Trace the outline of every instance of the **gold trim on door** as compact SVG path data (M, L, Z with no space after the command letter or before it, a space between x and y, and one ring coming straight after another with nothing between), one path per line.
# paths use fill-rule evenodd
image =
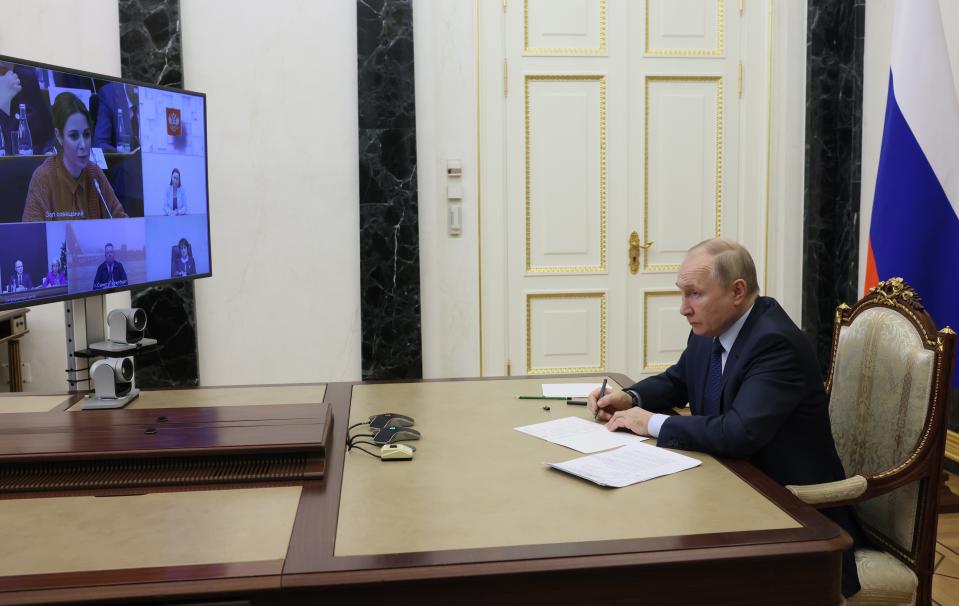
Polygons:
M529 47L529 0L524 0L523 30L524 40L524 54L529 55L549 56L602 55L607 54L607 21L606 0L599 0L599 32L600 46L595 48L559 47Z
M724 26L725 22L724 0L716 0L716 9L717 27L716 32L717 48L713 49L650 49L650 0L645 0L645 30L644 51L646 56L667 56L678 57L701 56L722 56L725 52L725 46L724 42L725 32Z
M562 292L558 293L548 293L526 294L526 374L532 375L567 374L573 373L602 372L606 370L607 338L607 301L605 292L584 293L580 292ZM593 367L568 367L537 369L531 368L532 353L531 348L531 304L534 299L575 299L578 298L598 298L600 302L600 365Z
M675 289L666 289L662 290L645 290L643 293L643 330L642 365L641 372L645 373L652 372L661 372L669 368L673 364L647 364L649 358L648 351L649 319L649 299L653 297L666 297L670 296L674 297L681 294L679 290Z
M715 221L715 237L720 237L722 233L722 212L723 150L724 80L723 76L647 76L644 85L644 102L643 163L644 167L643 188L643 206L644 240L649 241L649 166L650 82L713 82L717 85L716 112ZM675 271L679 269L679 264L659 265L650 265L646 254L643 271Z
M607 184L606 77L602 75L526 75L524 86L525 175L525 269L528 274L551 274L600 273L606 271L607 244L606 228L607 214ZM531 258L531 189L530 185L531 171L530 136L530 85L531 81L596 81L599 85L600 169L599 180L600 232L600 265L588 266L533 266Z

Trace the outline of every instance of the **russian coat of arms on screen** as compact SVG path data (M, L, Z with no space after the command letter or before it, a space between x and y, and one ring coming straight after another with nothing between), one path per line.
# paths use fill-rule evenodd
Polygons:
M166 108L166 115L167 135L175 137L181 136L182 132L181 119L181 113L179 108Z

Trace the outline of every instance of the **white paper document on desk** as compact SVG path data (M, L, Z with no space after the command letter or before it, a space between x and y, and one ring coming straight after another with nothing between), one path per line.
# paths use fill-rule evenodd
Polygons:
M542 388L543 396L548 397L586 397L594 390L601 388L601 383L543 383Z
M573 449L583 453L594 453L629 444L640 442L648 438L625 432L612 432L607 430L604 424L577 417L572 416L561 419L515 428L517 431Z
M647 444L636 443L608 452L582 457L559 463L546 463L551 467L583 478L603 486L622 487L654 478L675 473L698 466L702 461Z

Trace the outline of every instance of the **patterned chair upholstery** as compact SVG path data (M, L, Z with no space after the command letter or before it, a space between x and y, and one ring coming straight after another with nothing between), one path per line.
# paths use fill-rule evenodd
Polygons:
M803 500L820 508L853 504L865 533L879 549L860 549L855 554L862 590L848 601L849 606L870 605L930 604L935 554L939 488L943 463L947 417L946 410L956 336L948 327L938 332L916 293L898 277L881 283L854 306L840 305L835 316L832 356L826 387L830 397L830 414L833 435L848 479L820 485L786 487Z

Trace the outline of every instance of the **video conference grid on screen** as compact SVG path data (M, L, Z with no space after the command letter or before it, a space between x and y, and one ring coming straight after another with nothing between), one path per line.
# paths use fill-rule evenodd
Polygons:
M0 57L0 309L45 302L160 281L210 274L210 257L206 168L205 99L202 95L117 81Z

